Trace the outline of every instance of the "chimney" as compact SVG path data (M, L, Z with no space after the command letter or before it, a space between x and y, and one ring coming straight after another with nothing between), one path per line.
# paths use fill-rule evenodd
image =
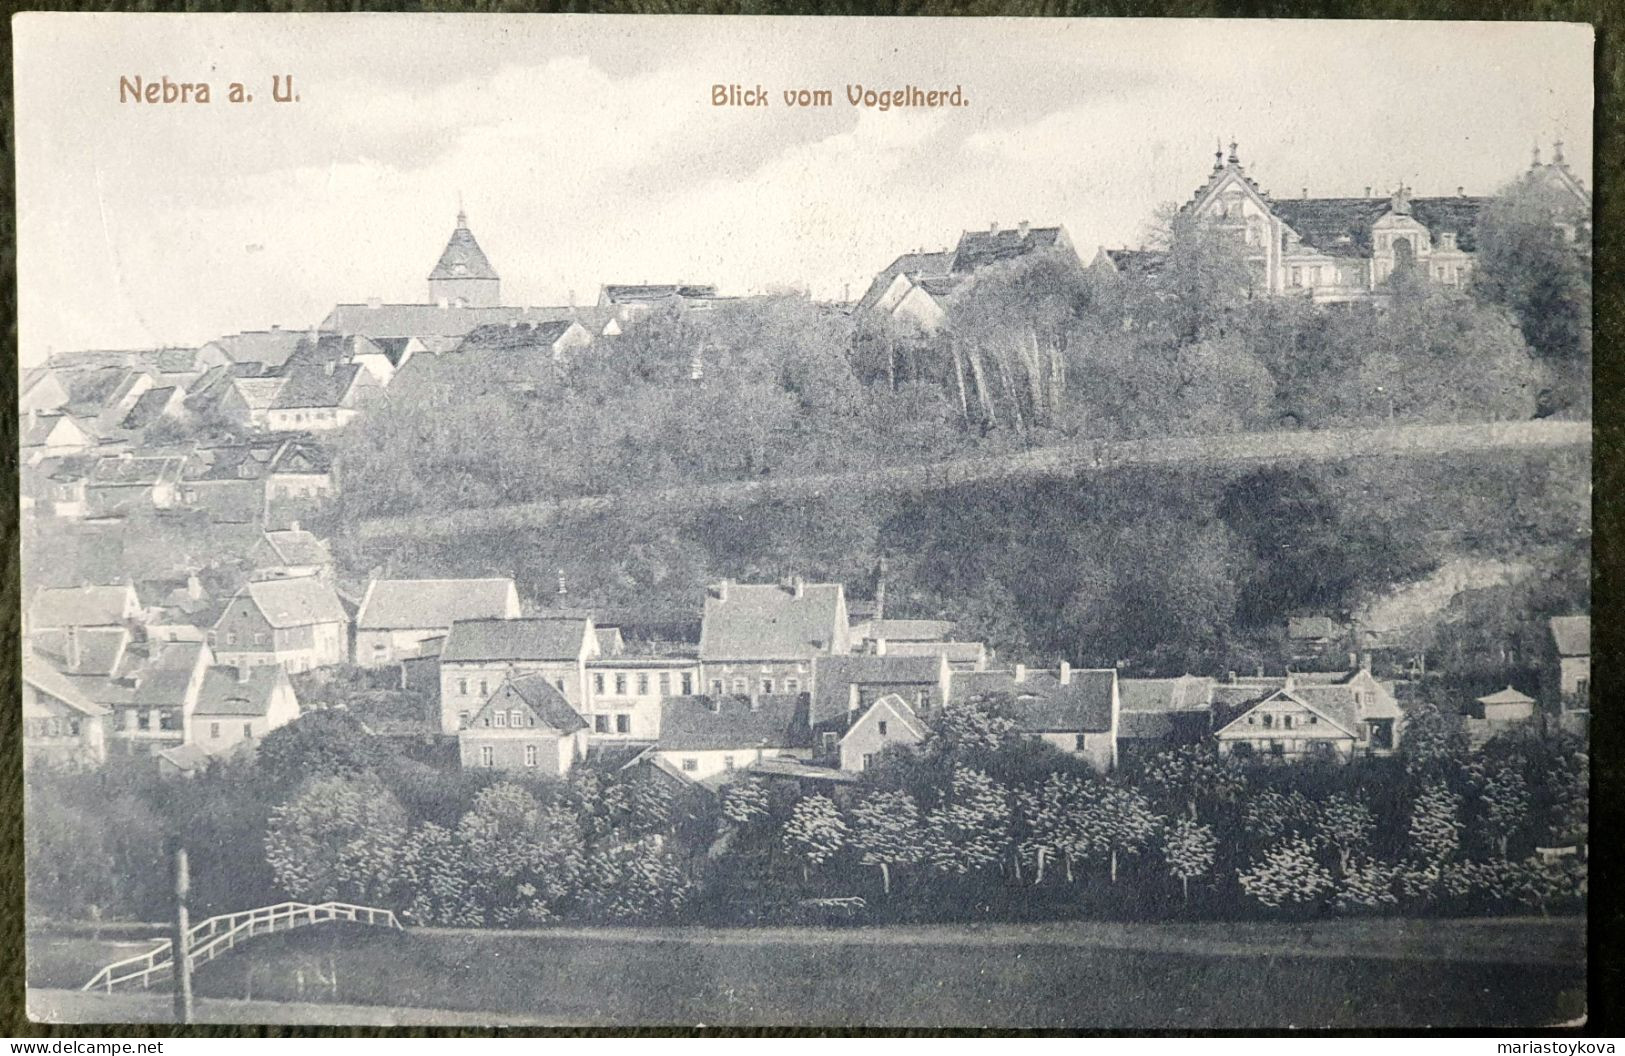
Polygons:
M445 297L438 298L438 307L442 310L447 310L449 307L449 299Z
M1072 671L1070 663L1065 660L1061 660L1059 667L1059 683L1064 686L1070 684Z
M791 582L791 593L794 598L799 599L804 597L805 584L801 576L797 575L792 577Z
M289 520L286 531L296 532L300 531L300 522L297 520Z
M1017 663L1014 669L1014 682L1021 683L1025 682L1027 672L1026 665L1022 663Z
M1030 230L1030 226L1028 220L1023 220L1018 223L1018 235L1023 239L1027 237Z
M1301 197L1304 199L1309 198L1307 186L1301 188Z
M887 643L885 637L876 637L874 641L874 655L881 656L887 655Z
M1464 186L1458 185L1457 189L1457 193L1458 197L1465 197L1465 193Z
M319 341L320 335L318 328L313 324L308 331L308 338L313 344Z
M1372 654L1369 652L1361 652L1359 659L1359 667L1362 672L1370 673L1372 668Z
M1234 685L1237 681L1237 673L1233 670L1227 671L1227 682Z
M1354 651L1347 652L1348 666L1350 670L1355 669L1358 662L1358 654Z
M886 597L887 575L888 566L886 557L882 555L877 561L876 582L874 593L874 620L884 619L884 610Z
M995 236L999 233L1000 227L999 223L996 221L991 221L989 227L989 234Z
M280 332L280 324L273 323L270 327L270 331L275 332Z
M860 704L860 692L857 684L851 683L848 687L848 709L849 713L856 711Z
M714 586L714 591L718 601L725 603L728 599L728 590L730 581L727 579L723 579Z
M851 301L850 295L851 283L843 283L842 302L847 303Z
M1369 185L1364 188L1364 197L1369 198L1371 197L1371 188Z
M251 667L246 664L239 664L236 668L236 673L238 684L245 684L249 683L251 676Z
M324 373L328 376L333 376L335 372L337 364L337 360L329 360L324 363Z
M202 597L203 593L203 588L199 578L194 571L188 574L187 585L187 594L191 599L196 600Z
M367 306L369 310L380 310L382 306L382 301L381 297L375 296L370 296L367 301Z

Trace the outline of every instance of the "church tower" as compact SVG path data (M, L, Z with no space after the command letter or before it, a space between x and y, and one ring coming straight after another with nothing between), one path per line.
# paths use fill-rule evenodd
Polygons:
M431 301L471 307L492 307L500 304L500 279L468 228L466 215L459 210L456 227L429 279Z

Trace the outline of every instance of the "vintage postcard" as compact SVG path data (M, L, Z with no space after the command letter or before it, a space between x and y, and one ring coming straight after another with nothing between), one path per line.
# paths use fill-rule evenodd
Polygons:
M28 1011L39 1022L1136 1030L1524 1028L1585 1023L1589 752L1593 30L1588 25L1532 23L29 13L14 18Z

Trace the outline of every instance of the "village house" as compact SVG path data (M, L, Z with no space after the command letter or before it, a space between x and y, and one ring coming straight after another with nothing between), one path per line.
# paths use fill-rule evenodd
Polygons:
M1118 765L1118 737L1121 706L1117 674L1113 669L1074 669L1064 660L1056 671L1032 670L1019 663L1012 670L952 673L950 677L950 701L983 700L1006 704L1009 716L1023 733L1082 759L1099 772L1108 772Z
M839 740L839 766L844 771L861 772L872 767L887 747L911 747L923 741L927 734L925 724L915 709L902 697L893 692L878 698L863 711Z
M229 666L281 665L292 673L343 663L347 659L350 621L332 585L322 578L303 577L250 582L235 593L214 625L210 639L219 663Z
M1550 618L1549 624L1552 653L1547 665L1549 673L1548 681L1558 706L1559 727L1565 732L1583 737L1588 734L1590 693L1590 619L1588 615L1569 615Z
M249 563L257 572L286 577L317 576L331 578L333 569L333 557L326 544L311 532L301 529L298 522L294 520L287 529L264 530L259 540L249 552Z
M440 657L441 729L449 735L467 726L500 684L511 677L534 674L543 675L577 712L587 709L586 663L597 656L599 645L590 617L527 617L514 619L486 619L458 620L452 624Z
M927 715L948 700L950 689L950 671L946 658L940 655L909 657L861 654L815 657L809 719L820 757L834 759L840 738L871 705L884 696L895 696L907 703L916 715Z
M107 759L106 727L109 710L90 699L69 679L43 659L25 649L22 664L22 725L24 765L30 768L86 769L100 767Z
M805 696L798 693L757 694L746 697L720 696L671 697L662 703L658 737L653 754L667 771L692 782L715 784L731 779L735 772L768 758L783 757L806 758L812 746Z
M58 372L47 365L27 369L21 372L18 390L18 414L25 417L31 413L48 413L57 411L67 405L71 399L69 387Z
M336 494L332 473L331 459L326 451L316 443L299 439L285 439L277 445L270 461L265 479L267 504L277 504L286 501L320 501Z
M942 657L952 671L984 671L992 661L992 654L983 642L955 641L940 641L910 642L886 642L885 655L908 657Z
M368 585L356 617L355 663L364 667L386 666L417 654L421 644L429 639L446 637L454 623L469 619L516 619L522 614L516 587L512 578L484 578L480 579L373 579Z
M797 576L784 585L735 583L725 580L709 588L704 603L699 651L702 676L709 695L796 694L812 688L812 658L850 653L850 632L842 584L806 584Z
M133 640L129 626L89 626L33 631L28 638L36 652L66 674L106 677L119 669Z
M289 366L284 381L264 414L264 426L271 431L296 431L329 432L344 428L354 420L371 394L381 388L363 366L355 362L343 363L329 360L320 364Z
M694 695L700 684L699 664L692 657L651 655L627 655L620 649L605 649L601 640L601 656L587 662L588 702L583 713L591 721L593 738L654 741L658 736L662 701L668 697Z
M251 744L299 717L300 705L286 670L282 666L263 665L252 667L211 666L207 669L189 716L187 741L211 755L227 754L246 744Z
M1186 214L1215 224L1241 245L1258 293L1299 296L1319 304L1382 301L1389 295L1383 285L1397 272L1414 273L1417 277L1448 287L1464 288L1474 268L1479 213L1493 198L1466 195L1461 187L1453 196L1415 197L1407 186L1374 198L1368 185L1362 196L1311 198L1306 187L1299 197L1273 197L1253 180L1239 160L1237 144L1231 142L1228 153L1219 148L1208 180L1181 209ZM1591 196L1569 170L1558 143L1553 163L1542 166L1538 148L1526 179L1538 181L1560 195L1574 215L1574 230L1590 225ZM1091 266L1120 273L1121 259L1103 248Z
M133 656L113 678L90 687L83 679L78 684L101 703L110 706L115 713L109 732L114 747L126 754L150 755L186 741L188 724L213 657L206 642L177 642L173 643L149 643L146 657Z
M206 641L206 626L212 625L215 617L208 614L215 603L197 574L193 572L183 577L141 580L135 584L143 609L143 620L149 641Z
M274 326L268 331L249 331L221 337L205 345L203 349L217 351L233 364L254 364L266 373L280 369L299 346L305 335L298 329L286 330Z
M21 460L24 465L35 465L47 459L83 454L93 449L99 442L80 421L66 414L38 413L30 411L20 420L19 445Z
M79 520L88 515L88 482L97 460L95 455L44 458L33 465L20 468L20 501L23 509L32 509L36 514L68 520Z
M92 469L85 488L87 510L90 515L107 516L153 509L167 509L178 505L184 458L177 455L138 456L126 453L99 459Z
M311 369L325 370L328 363L338 366L352 363L363 368L377 387L387 387L397 371L397 361L378 343L364 335L349 335L312 330L302 341L278 373L290 376Z
M1212 735L1215 679L1184 674L1173 678L1119 678L1119 759L1138 757L1188 745L1206 743Z
M87 583L72 587L44 587L35 593L26 611L25 630L30 635L71 628L108 628L131 626L139 620L142 609L137 591L131 582L101 585Z
M1536 716L1536 700L1508 685L1504 689L1475 699L1473 708L1462 720L1470 744L1477 750L1495 736L1532 723Z
M534 674L506 678L458 732L459 755L463 769L495 769L565 777L576 762L586 757L588 724L546 675Z
M1389 687L1375 678L1367 667L1348 672L1293 672L1282 678L1239 679L1215 686L1214 732L1220 754L1278 758L1285 761L1320 758L1348 762L1358 757L1392 755L1403 736L1403 714Z
M185 391L175 385L149 388L133 403L130 409L118 423L119 430L138 435L161 421L178 419L184 411Z
M720 299L714 285L681 283L669 284L642 284L608 284L601 287L597 304L599 308L622 307L638 312L650 310L657 306L672 305L685 309L706 309Z
M954 624L944 620L871 618L853 623L850 633L853 651L861 653L882 653L893 647L903 644L934 644L944 642L952 632Z
M1078 262L1076 251L1064 227L1033 227L1024 220L1013 228L1003 228L995 221L986 230L964 231L954 249L935 252L918 251L901 255L877 275L857 304L859 313L873 312L905 321L927 333L938 329L945 323L953 297L978 270L997 263L1020 259L1038 253L1057 253Z

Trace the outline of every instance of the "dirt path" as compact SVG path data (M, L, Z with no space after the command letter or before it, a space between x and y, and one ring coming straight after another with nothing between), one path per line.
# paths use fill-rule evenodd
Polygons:
M232 1000L200 998L194 1003L195 1022L252 1025L416 1026L490 1026L499 1021L506 1026L568 1027L585 1025L506 1012L500 1013L361 1005ZM31 1021L54 1023L175 1023L170 993L100 993L30 988L27 992L27 1011Z
M1331 461L1375 457L1429 457L1446 454L1502 450L1531 450L1590 446L1592 431L1591 421L1540 420L1360 429L1274 431L1122 441L1091 441L994 456L970 457L922 465L723 483L690 485L631 493L531 502L509 506L370 519L358 522L360 540L373 541L407 536L443 538L469 533L526 529L618 509L633 513L681 512L733 505L814 500L840 494L931 491L989 481L1072 477L1133 467L1265 464L1276 462Z

